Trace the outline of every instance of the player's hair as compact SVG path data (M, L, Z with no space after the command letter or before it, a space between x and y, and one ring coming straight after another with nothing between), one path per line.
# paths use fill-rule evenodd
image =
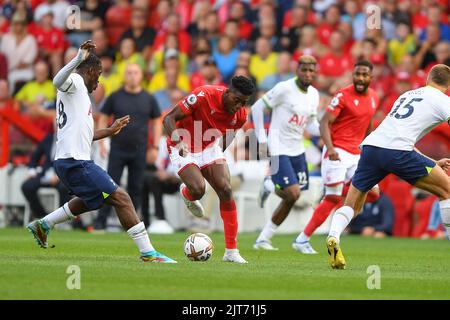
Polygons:
M99 57L92 52L90 52L89 56L82 62L80 64L77 68L77 70L82 71L86 71L90 68L92 67L96 67L101 68L101 61Z
M430 81L440 86L446 87L450 87L450 67L444 64L438 64L434 66L433 66L429 72L428 77L428 81Z
M237 91L244 95L248 96L252 95L255 91L255 86L252 81L248 78L243 76L234 76L231 80L231 84L230 88L233 90Z
M299 59L298 64L299 62L299 66L303 64L312 64L316 65L317 64L317 60L313 56L309 55L302 55Z
M354 68L358 67L359 66L365 66L369 68L371 72L373 69L373 64L367 60L361 60L357 62L354 66Z

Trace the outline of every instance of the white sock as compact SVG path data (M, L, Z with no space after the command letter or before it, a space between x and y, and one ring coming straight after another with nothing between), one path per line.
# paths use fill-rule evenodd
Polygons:
M310 237L305 234L304 232L301 232L297 238L296 237L296 242L301 243L308 242L310 238Z
M257 242L262 241L269 241L273 236L273 235L278 227L277 225L272 222L272 220L269 220L266 225L265 225L258 238L257 237Z
M43 219L46 224L50 229L54 227L57 224L71 220L75 218L70 210L67 202L61 207L52 212L44 217Z
M442 222L447 231L447 235L448 233L450 236L450 199L439 201L440 211Z
M126 231L133 240L137 246L141 254L144 254L149 252L155 250L151 243L143 222L140 222Z
M349 224L354 216L354 209L348 206L344 206L336 210L333 216L329 233L329 237L330 236L336 237L339 241L340 240L340 236L341 234Z

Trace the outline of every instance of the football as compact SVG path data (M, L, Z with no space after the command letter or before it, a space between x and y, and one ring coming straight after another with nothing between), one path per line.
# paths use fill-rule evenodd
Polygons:
M202 233L194 233L188 237L185 241L184 246L184 252L187 258L192 261L205 261L209 259L212 255L213 251L213 244L211 239L206 235Z

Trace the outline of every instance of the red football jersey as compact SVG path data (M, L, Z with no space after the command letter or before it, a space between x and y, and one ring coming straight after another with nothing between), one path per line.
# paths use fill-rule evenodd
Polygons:
M360 154L359 146L365 137L367 130L374 115L379 106L379 98L377 94L373 89L369 88L365 94L356 93L353 84L339 90L330 103L326 110L336 116L336 119L331 126L331 135L333 146L341 148L353 154Z
M222 86L205 85L207 86L201 86L192 91L192 93L177 103L186 116L183 120L177 122L177 128L184 128L190 136L186 137L181 130L180 135L189 148L191 152L196 153L202 151L223 135L229 130L237 130L243 126L247 119L247 110L242 106L235 114L231 114L225 111L222 102L222 96L227 88ZM168 138L168 144L173 145L172 141Z

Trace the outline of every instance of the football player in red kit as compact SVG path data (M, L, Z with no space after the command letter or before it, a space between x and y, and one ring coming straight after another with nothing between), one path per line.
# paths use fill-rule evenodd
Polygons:
M183 183L179 189L188 209L194 216L201 217L205 214L200 201L205 192L205 178L219 196L221 217L223 221L226 247L223 261L242 263L248 262L241 257L237 248L237 234L238 228L236 207L231 188L229 170L223 153L233 139L236 131L242 127L247 119L247 112L245 108L250 97L254 93L255 88L251 80L242 76L236 76L232 78L230 87L207 85L196 88L192 93L182 100L165 116L163 123L168 135L168 147L171 161L178 169L178 173Z
M372 119L379 105L379 98L376 92L369 87L372 77L372 64L367 61L361 61L355 64L353 72L353 84L339 90L330 103L320 123L320 132L325 145L323 149L321 172L325 187L325 195L315 210L309 222L302 233L296 239L296 243L309 243L310 236L327 218L333 210L341 205L341 201L348 191L348 187L357 167L361 152L359 146L363 140L372 130ZM369 194L367 201L372 202L378 199L379 195L378 185ZM313 251L303 253L317 253Z

